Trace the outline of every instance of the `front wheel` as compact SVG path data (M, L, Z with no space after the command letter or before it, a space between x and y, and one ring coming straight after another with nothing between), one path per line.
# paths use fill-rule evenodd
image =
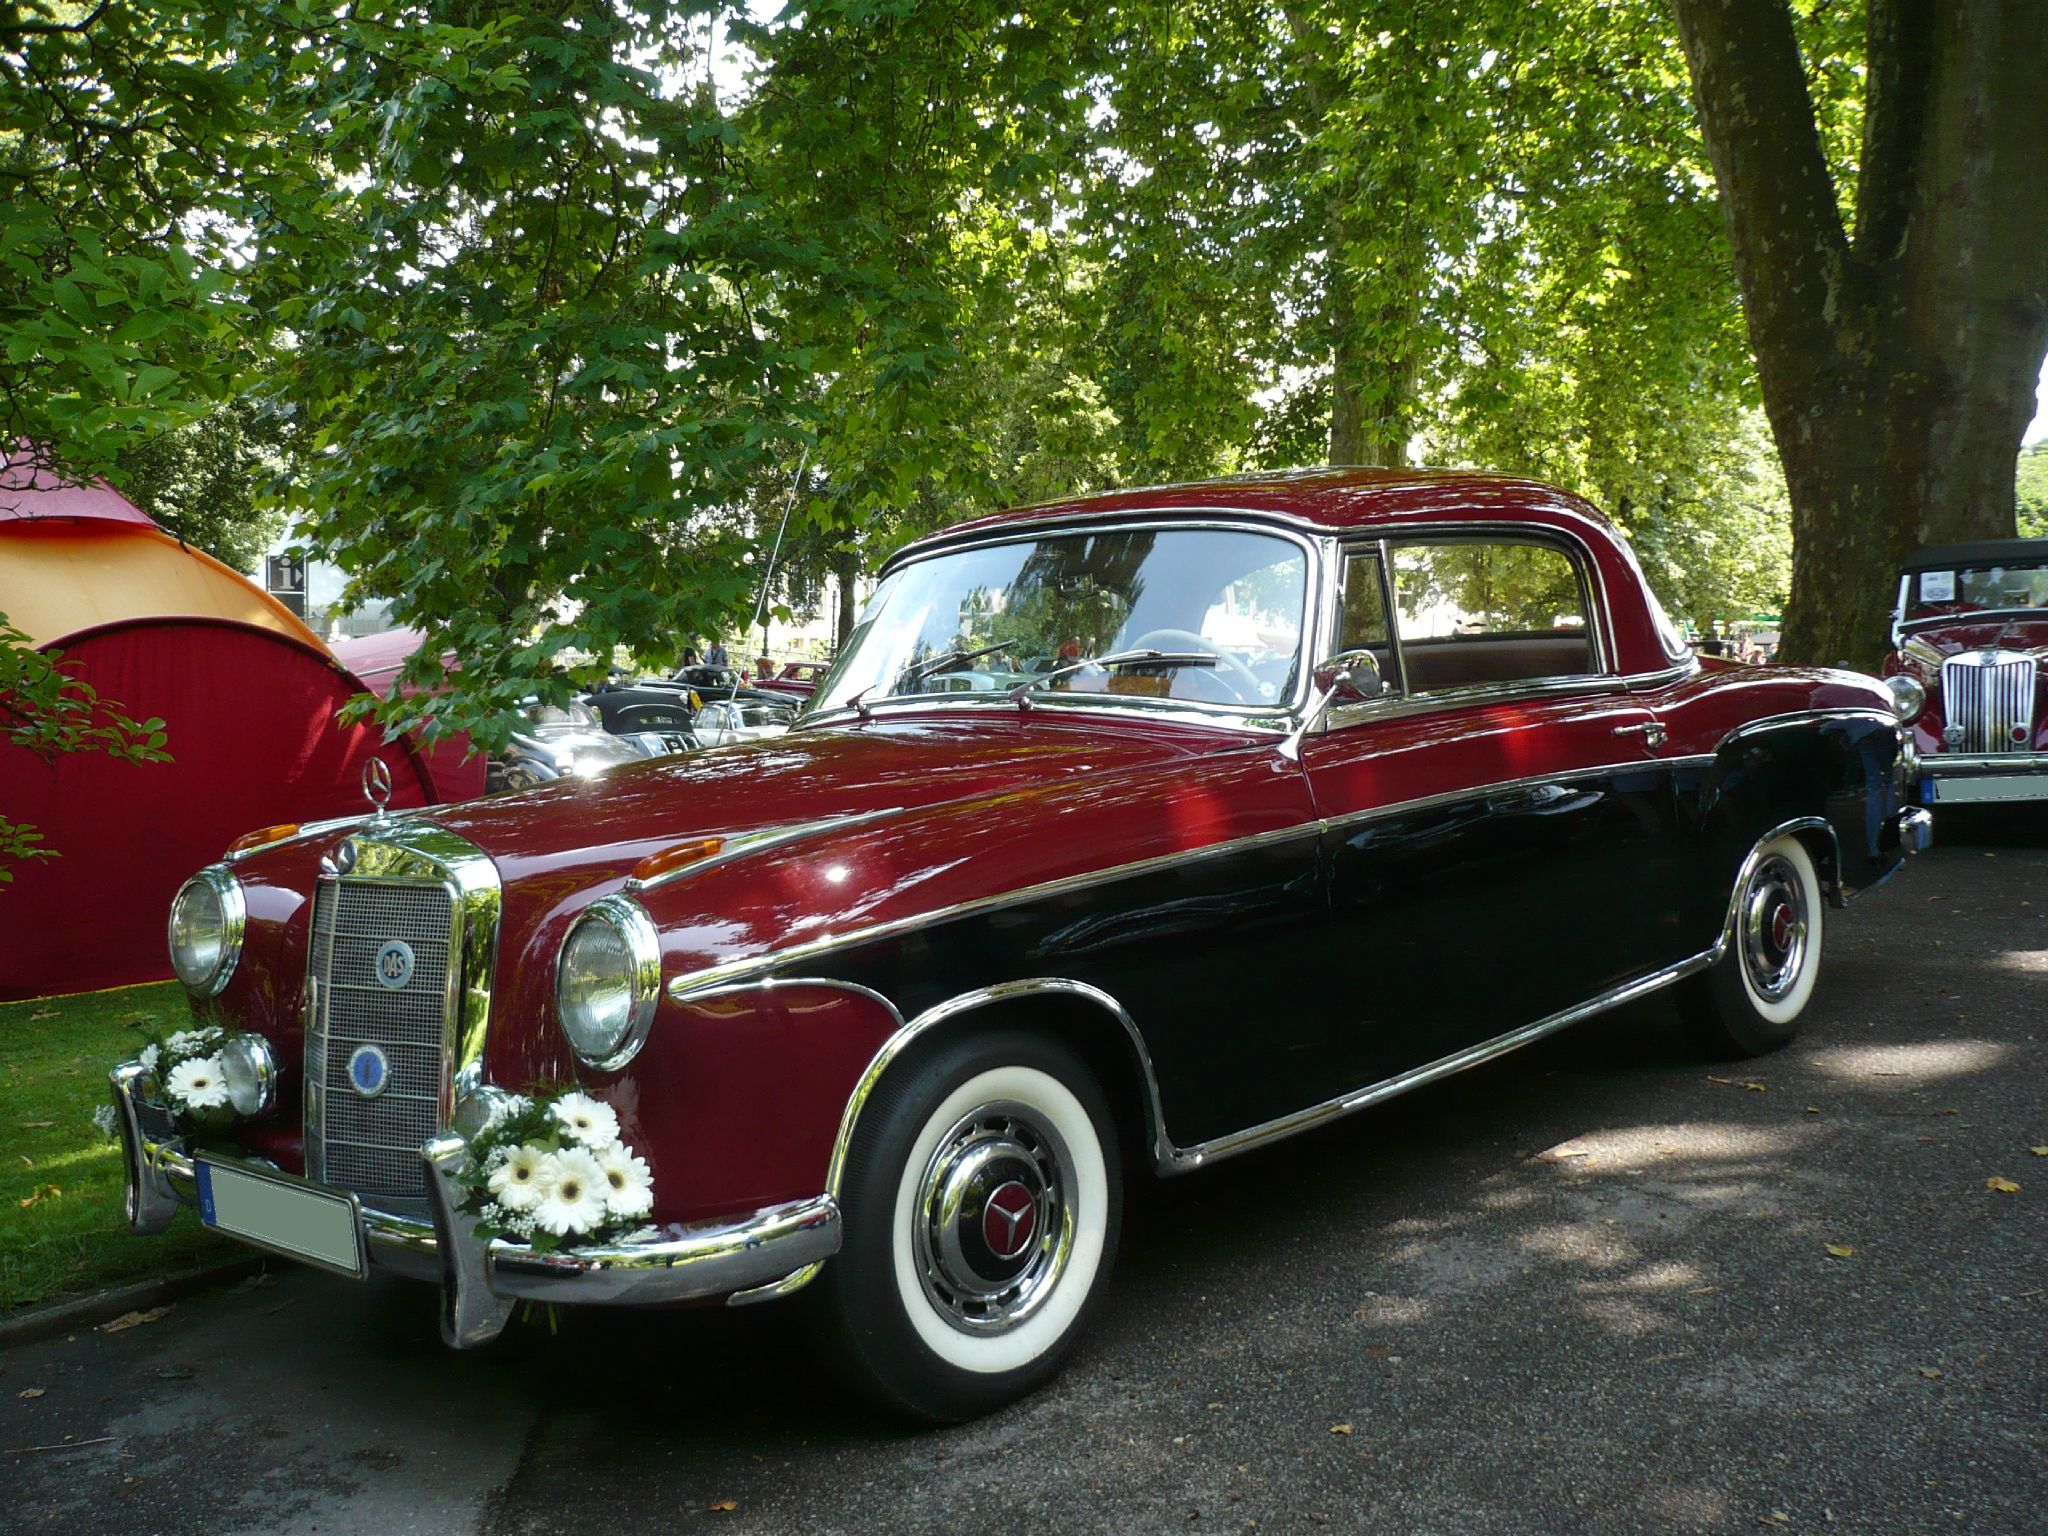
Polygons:
M1681 995L1682 1010L1704 1044L1717 1054L1730 1057L1755 1056L1779 1049L1795 1038L1819 972L1823 933L1821 883L1811 856L1797 836L1784 835L1758 848L1736 893L1728 951L1704 974L1690 981Z
M1052 1375L1077 1339L1113 1263L1121 1215L1121 1175L1111 1114L1093 1077L1068 1051L1035 1036L1002 1032L949 1041L891 1069L873 1091L857 1123L840 1191L845 1223L845 1244L820 1278L816 1304L830 1348L858 1387L896 1411L927 1422L956 1422L987 1412L1033 1389Z

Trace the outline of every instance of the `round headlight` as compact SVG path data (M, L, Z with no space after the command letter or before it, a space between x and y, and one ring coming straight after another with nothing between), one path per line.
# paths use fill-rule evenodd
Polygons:
M247 909L240 884L222 865L206 867L183 885L172 902L168 926L168 946L174 972L189 990L203 998L219 994L232 974L242 946Z
M658 998L661 969L658 935L644 910L631 899L616 895L602 898L579 918L564 941L557 969L557 1007L564 1031L580 1058L601 1069L612 1070L627 1064L644 1041Z
M241 1034L233 1038L221 1051L222 1076L230 1105L239 1116L254 1116L268 1108L273 1100L277 1076L275 1059L266 1041L259 1035Z
M1894 713L1902 723L1917 719L1925 709L1926 695L1924 687L1912 677L1896 674L1883 679L1884 686L1892 693Z

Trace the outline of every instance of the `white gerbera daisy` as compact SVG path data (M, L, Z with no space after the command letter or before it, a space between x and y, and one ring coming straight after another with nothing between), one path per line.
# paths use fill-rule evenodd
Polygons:
M194 1111L216 1108L227 1105L228 1095L219 1057L214 1056L184 1061L171 1071L166 1090L177 1105Z
M512 1149L489 1173L488 1187L493 1198L508 1211L531 1211L540 1203L554 1183L557 1172L555 1155L538 1146L523 1145Z
M153 1072L157 1068L161 1055L160 1047L152 1041L144 1047L138 1058L139 1062L145 1069Z
M603 1169L589 1151L572 1147L555 1155L555 1178L533 1212L536 1225L557 1236L585 1235L603 1223L605 1218L607 1181Z
M580 1092L570 1092L557 1099L550 1108L550 1113L572 1139L593 1150L605 1147L617 1141L619 1136L619 1126L616 1114L610 1106Z
M622 1143L615 1143L595 1154L606 1181L605 1197L607 1209L612 1217L622 1219L643 1218L652 1208L652 1180L648 1164Z

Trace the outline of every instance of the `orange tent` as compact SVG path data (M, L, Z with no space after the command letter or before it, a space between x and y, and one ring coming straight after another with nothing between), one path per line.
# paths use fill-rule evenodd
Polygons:
M172 762L137 766L88 752L49 759L0 739L0 816L35 825L56 857L20 861L0 891L0 1000L167 978L164 923L176 887L245 830L362 811L361 774L369 757L382 757L392 771L394 808L437 800L431 774L406 742L385 743L375 727L337 724L339 709L364 687L296 616L242 575L172 537L104 482L70 485L19 451L0 465L0 614L72 674L135 718L162 717Z

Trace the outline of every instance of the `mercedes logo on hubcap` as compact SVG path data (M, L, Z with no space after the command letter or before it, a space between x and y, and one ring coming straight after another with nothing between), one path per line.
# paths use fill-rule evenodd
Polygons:
M1002 1261L1014 1260L1026 1251L1036 1235L1037 1217L1036 1203L1029 1189L1020 1181L1012 1180L1001 1185L990 1193L983 1210L982 1235L992 1255Z

